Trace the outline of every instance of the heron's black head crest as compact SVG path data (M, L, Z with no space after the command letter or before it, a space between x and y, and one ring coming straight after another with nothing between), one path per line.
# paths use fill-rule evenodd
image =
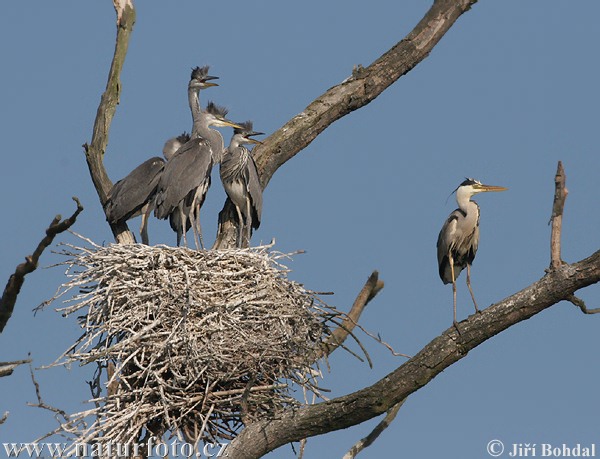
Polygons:
M446 204L450 196L451 196L456 193L457 190L462 186L467 186L476 184L480 184L480 182L472 178L469 178L465 177L465 180L450 193L446 200Z
M234 129L234 134L240 134L244 135L253 132L253 122L248 120L249 121L241 122L243 123L238 123L242 128L243 129L235 128Z
M208 74L209 68L208 64L207 66L193 68L191 74L191 79L202 81L213 79L218 79L218 77L210 76Z
M206 108L206 112L218 117L224 117L228 114L228 109L222 106L219 106L215 104L211 101L209 101Z
M190 139L190 134L186 132L183 132L181 135L177 136L177 141L183 144L187 143Z
M458 186L466 186L478 184L482 184L479 181L472 178L469 178L465 177L465 180ZM458 187L457 188L458 190Z

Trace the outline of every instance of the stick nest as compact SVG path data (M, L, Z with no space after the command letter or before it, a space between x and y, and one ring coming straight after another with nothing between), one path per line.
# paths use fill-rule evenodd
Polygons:
M86 248L72 247L63 252L69 256L67 275L70 280L61 286L55 299L75 289L76 293L59 312L68 315L83 310L86 314L80 318L85 333L54 364L98 362L100 368L108 368L107 391L93 400L95 408L74 415L61 427L63 433L70 432L78 442L129 442L138 440L143 431L160 437L167 431L189 442L231 440L245 423L271 417L300 403L290 395L290 383L297 385L307 394L320 395L315 382L315 362L323 355L323 347L340 313L322 303L315 294L287 278L288 269L278 261L286 255L270 251L268 247L226 251L196 251L180 248L133 244ZM91 424L86 421L91 415L96 419Z

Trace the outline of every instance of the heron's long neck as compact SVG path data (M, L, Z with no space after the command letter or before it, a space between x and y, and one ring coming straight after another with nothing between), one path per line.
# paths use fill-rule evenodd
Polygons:
M478 206L476 202L470 200L473 194L463 192L460 188L457 192L456 198L458 205L459 209L464 212L465 216L468 216L478 212Z
M192 136L193 138L198 134L195 132L197 129L197 124L199 123L201 116L201 111L199 97L199 90L194 88L188 87L188 99L193 121Z
M213 163L217 164L221 162L223 154L224 148L224 141L222 136L220 132L215 129L210 128L209 126L203 123L197 123L197 135L205 139L209 142L211 148Z

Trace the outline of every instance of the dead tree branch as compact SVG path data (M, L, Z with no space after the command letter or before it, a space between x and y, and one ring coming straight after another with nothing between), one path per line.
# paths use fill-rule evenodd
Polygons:
M439 41L463 13L469 10L477 0L435 0L433 5L418 24L407 36L367 67L357 66L350 76L318 97L301 112L289 121L253 150L263 188L267 186L274 173L286 162L310 144L315 138L335 121L371 102L392 84L426 58ZM234 207L228 199L219 216L219 233L213 249L231 248L235 239L237 220Z
M110 126L119 102L121 89L120 76L127 52L130 37L135 22L136 14L132 0L119 0L113 2L117 13L117 36L113 59L109 73L106 89L101 98L94 125L91 143L83 145L90 174L101 203L104 207L108 193L112 187L112 183L108 176L103 163L104 156L108 143ZM110 225L117 242L122 243L132 243L136 241L125 222Z
M355 327L363 311L367 305L377 294L384 286L384 282L378 279L378 272L374 271L370 276L364 286L359 293L350 311L340 326L333 331L325 344L323 351L324 356L329 355L343 343Z
M551 219L551 257L550 270L555 269L563 264L561 257L561 242L562 220L565 202L568 192L566 185L566 175L561 161L559 160L555 177L555 191Z
M392 423L404 402L406 400L402 400L387 411L386 415L382 421L375 427L371 433L357 443L344 455L342 459L353 459L363 450L372 444L387 427Z
M39 259L44 250L52 243L56 235L66 230L74 224L78 215L83 209L78 199L74 196L73 199L77 205L76 211L68 218L61 221L61 215L57 215L46 230L46 235L40 242L32 255L25 257L25 262L20 264L16 267L15 271L10 277L7 283L0 301L0 332L1 334L12 314L17 298L23 284L26 275L32 272L37 268Z
M574 264L565 264L550 272L533 284L462 322L460 336L453 326L434 339L410 360L371 386L351 394L285 414L276 420L260 421L246 427L229 446L227 452L230 459L247 459L260 457L282 445L315 435L350 427L382 414L428 383L445 369L466 356L468 352L502 331L517 323L528 319L540 312L563 300L567 300L578 290L600 282L600 250L589 257Z

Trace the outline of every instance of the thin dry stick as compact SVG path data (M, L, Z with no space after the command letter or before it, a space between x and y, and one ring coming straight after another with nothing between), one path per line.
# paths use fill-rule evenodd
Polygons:
M32 255L25 257L25 262L18 265L8 281L0 301L0 332L1 334L12 314L17 298L23 284L26 275L34 271L38 265L39 258L43 252L53 241L56 235L66 230L75 223L77 217L83 209L77 197L71 198L76 202L77 208L71 217L61 221L61 215L57 215L46 230L46 235L40 242Z
M395 418L399 410L406 400L406 398L388 410L383 420L374 428L372 432L354 445L343 457L343 459L354 459L358 453L372 444L379 436L392 422Z

